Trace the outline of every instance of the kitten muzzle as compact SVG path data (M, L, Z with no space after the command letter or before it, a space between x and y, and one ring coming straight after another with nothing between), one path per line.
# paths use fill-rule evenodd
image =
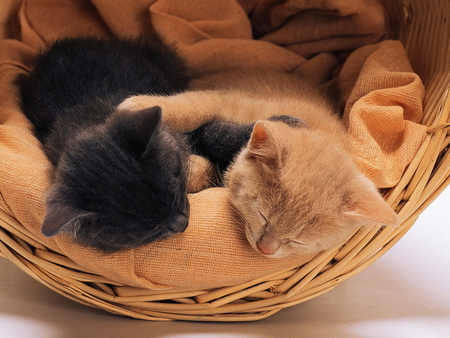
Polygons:
M169 225L169 228L175 233L183 232L187 227L188 225L189 218L187 214L177 214L179 215L175 216Z
M269 235L264 235L256 242L256 246L259 252L264 255L269 256L270 256L276 253L280 247L282 243L278 240Z

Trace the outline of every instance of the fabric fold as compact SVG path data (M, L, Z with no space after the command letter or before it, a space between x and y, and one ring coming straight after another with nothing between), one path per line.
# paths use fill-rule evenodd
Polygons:
M241 67L268 67L287 72L299 72L339 94L345 108L344 119L349 129L355 158L363 172L381 187L394 186L425 137L425 128L419 124L421 118L423 90L422 84L409 65L401 43L389 41L378 43L387 31L383 8L377 0L286 1L274 0L219 0L213 4L206 0L142 0L136 1L106 0L24 0L17 15L17 5L8 7L12 12L4 18L19 18L21 32L4 29L12 26L2 21L0 50L0 208L13 216L43 243L62 252L78 264L121 284L154 289L183 288L211 288L242 283L283 269L297 267L309 261L313 256L299 256L280 259L268 259L255 252L246 241L242 225L229 204L226 188L207 189L190 197L192 215L187 231L172 238L136 249L105 256L93 250L76 245L63 235L45 239L39 230L45 211L45 193L49 183L49 164L18 104L18 93L13 81L17 75L29 70L38 50L57 38L92 35L102 37L130 37L159 35L167 44L175 45L194 73L203 75Z

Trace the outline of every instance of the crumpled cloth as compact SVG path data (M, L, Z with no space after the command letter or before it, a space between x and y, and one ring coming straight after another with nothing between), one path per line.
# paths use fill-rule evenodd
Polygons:
M427 128L419 124L422 111L423 86L419 78L412 70L401 44L396 41L381 41L388 29L386 15L380 2L373 0L306 0L239 0L221 0L212 2L207 0L81 0L77 1L55 0L3 0L0 6L0 147L0 208L16 218L27 229L50 247L56 249L87 269L123 284L154 289L181 288L210 288L237 284L287 268L299 266L311 259L313 255L274 259L268 259L253 251L247 242L241 223L229 206L227 192L224 188L207 189L190 197L191 217L188 229L175 237L139 248L106 256L73 243L64 234L44 239L39 229L45 212L44 198L49 182L48 174L49 164L18 105L18 92L12 81L19 73L26 72L32 67L36 51L59 37L87 35L133 37L145 34L150 38L158 34L166 43L175 44L193 72L203 76L230 68L256 66L303 73L338 96L343 108L344 121L349 129L353 153L361 170L381 188L394 186L424 140Z

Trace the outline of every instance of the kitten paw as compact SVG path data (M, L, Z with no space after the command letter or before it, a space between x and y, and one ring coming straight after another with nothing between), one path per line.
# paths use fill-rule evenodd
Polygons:
M195 155L189 155L189 166L188 185L187 189L189 193L195 193L208 188L215 186L216 184L218 174L213 165L205 158L201 156Z
M156 106L161 107L163 114L163 122L174 130L181 132L189 132L199 127L203 122L200 118L196 120L195 116L201 115L197 113L195 106L189 105L190 101L185 102L185 97L190 95L177 94L179 95L166 96L148 95L142 95L132 96L126 99L118 106L117 110L127 112L136 112Z
M139 95L135 96L132 96L126 99L121 103L119 105L116 110L123 111L136 112L144 109L159 105L158 103L160 98L160 97L156 96L146 95Z

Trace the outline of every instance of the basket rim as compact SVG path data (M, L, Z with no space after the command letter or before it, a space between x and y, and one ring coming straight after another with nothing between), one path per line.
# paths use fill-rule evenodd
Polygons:
M386 200L397 212L402 225L398 228L380 227L361 229L341 248L334 248L321 253L304 265L284 270L238 285L214 289L174 289L163 291L155 291L137 288L117 283L84 268L65 256L57 249L44 244L4 210L0 209L0 256L7 259L38 281L63 296L85 305L101 308L110 312L135 318L150 320L245 321L264 319L285 308L318 296L330 290L367 267L389 250L410 228L419 216L450 183L450 156L447 150L450 144L449 130L450 102L450 66L440 60L434 66L418 60L414 65L421 74L428 74L425 82L427 88L424 123L428 128L428 136L397 186L386 191ZM400 28L399 36L409 53L416 53L422 58L410 34L424 35L417 33L421 26L415 15L414 3L406 8L401 1L389 10L400 18L397 22ZM242 298L253 300L242 303ZM450 55L450 45L446 46Z

